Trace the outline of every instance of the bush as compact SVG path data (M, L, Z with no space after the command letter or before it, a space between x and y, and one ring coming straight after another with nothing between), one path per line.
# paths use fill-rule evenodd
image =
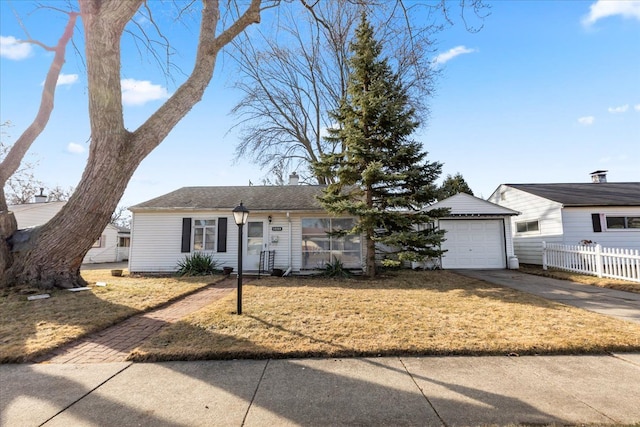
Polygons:
M218 268L219 262L215 260L211 254L206 254L197 252L190 255L186 255L184 259L178 263L177 275L182 276L198 276L215 274L221 272Z
M351 277L352 273L344 267L343 263L338 259L334 259L333 262L326 263L324 268L323 275L327 277L338 278L346 278Z
M384 268L388 270L398 270L402 267L402 262L398 260L388 259L384 259L380 262Z

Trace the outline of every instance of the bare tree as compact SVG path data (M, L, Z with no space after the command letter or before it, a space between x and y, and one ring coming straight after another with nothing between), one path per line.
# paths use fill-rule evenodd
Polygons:
M68 201L73 193L75 188L71 187L64 188L58 185L52 188L47 188L49 189L43 187L42 190L45 191L48 198L46 199L50 202L57 201L55 202L64 201Z
M432 93L434 78L437 72L431 65L434 35L453 22L447 1L364 1L348 0L316 1L303 0L298 4L281 12L274 28L266 28L236 39L234 55L241 77L234 86L245 94L232 111L238 121L234 127L241 130L241 140L236 149L236 160L247 156L271 174L281 169L298 171L304 182L329 184L334 178L316 175L309 166L320 159L323 154L329 154L342 149L324 138L325 130L332 126L328 112L336 109L345 93L349 47L361 12L366 11L378 33L376 38L388 41L384 54L397 71L411 98L410 103L422 120L426 119L429 113L427 101ZM485 7L481 1L461 1L461 16L470 31L476 31L466 22L465 13L480 17Z
M35 178L34 172L37 166L37 161L33 160L27 161L25 158L21 163L17 170L9 177L4 186L5 196L8 204L13 205L26 203L33 201L33 197L36 195L43 184ZM10 120L0 124L0 165L10 150L11 145L4 140L11 138L8 130L12 125Z
M24 155L48 121L52 108L56 83L77 18L81 17L83 26L89 101L91 142L88 161L79 184L67 203L58 214L43 226L18 231L14 215L8 211L3 189L0 196L0 285L30 284L44 288L81 286L86 285L79 271L84 256L108 223L132 175L142 160L161 143L174 126L200 101L211 79L219 51L249 26L260 21L261 10L278 2L253 0L235 5L225 2L222 6L218 0L203 0L200 9L200 27L193 70L167 101L145 122L133 131L127 130L124 125L121 85L121 40L127 26L139 10L144 7L148 14L147 18L153 22L148 3L143 0L78 0L79 10L68 12L69 20L62 37L55 47L47 47L42 43L36 43L54 52L55 56L45 81L40 111L32 124L18 139L0 165L0 188L18 168ZM230 18L227 25L220 21L223 14ZM196 7L192 1L188 6Z
M129 229L131 224L131 215L129 211L128 212L128 207L122 206L118 206L111 216L109 223L118 227Z
M67 10L68 22L57 44L49 46L28 36L25 41L52 52L54 56L44 82L40 108L32 123L13 144L0 164L0 286L28 284L43 288L85 286L85 282L79 274L83 258L108 223L134 172L144 158L156 148L202 97L211 80L219 52L251 25L260 22L261 14L265 9L289 3L282 0L207 0L172 3L179 8L178 20L188 13L199 20L199 33L194 43L195 55L192 69L170 97L138 129L130 130L124 126L121 79L121 50L123 34L134 33L155 59L153 45L168 49L169 44L154 19L153 9L166 7L166 3L141 0L77 0L77 9ZM19 168L24 156L48 122L53 106L56 85L78 17L82 23L91 139L87 163L79 183L69 200L56 216L42 226L18 231L14 215L8 211L4 187L8 180ZM160 44L153 42L133 18L139 13L151 23L157 34ZM312 4L302 3L312 11L325 1ZM376 4L379 0L354 0L354 2ZM74 3L70 1L61 4L71 7Z

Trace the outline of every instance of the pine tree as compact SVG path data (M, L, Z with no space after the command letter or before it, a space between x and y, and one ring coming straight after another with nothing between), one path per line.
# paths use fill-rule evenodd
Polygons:
M440 255L439 245L443 238L443 233L428 227L418 232L419 226L431 222L434 216L444 214L440 212L425 213L422 209L437 198L437 187L435 183L441 172L441 163L427 161L421 144L409 138L419 125L414 111L410 105L406 90L386 59L380 58L382 44L375 40L372 28L364 14L353 44L347 93L340 106L332 115L338 126L330 130L328 138L342 146L343 152L323 157L315 166L318 173L337 178L336 182L329 185L320 200L326 210L334 214L349 214L359 218L359 222L349 233L364 235L366 245L366 272L370 277L376 274L376 248L388 248L399 261L413 260Z
M473 192L464 179L461 173L458 172L453 176L449 174L445 179L439 189L438 200L443 200L456 194L460 193L464 193L474 195Z

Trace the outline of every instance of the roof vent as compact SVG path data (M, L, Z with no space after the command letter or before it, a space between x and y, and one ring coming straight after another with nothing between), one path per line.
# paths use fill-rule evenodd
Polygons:
M45 203L47 200L47 196L43 194L44 187L43 189L41 186L40 190L40 194L39 195L35 195L35 203Z
M606 183L607 179L606 175L608 171L606 170L598 170L593 172L589 175L591 175L592 183Z
M289 185L298 185L299 183L299 177L295 171L291 173L289 177Z

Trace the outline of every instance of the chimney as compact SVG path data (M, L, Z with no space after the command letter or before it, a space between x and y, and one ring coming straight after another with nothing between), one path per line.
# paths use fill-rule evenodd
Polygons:
M43 189L41 186L40 190L40 194L39 195L35 195L35 203L45 203L47 200L47 196L43 194L44 187Z
M289 177L289 185L298 185L299 183L299 177L295 171L291 173Z
M589 175L591 175L592 183L605 183L607 182L606 173L609 171L605 170L598 170L593 172Z

